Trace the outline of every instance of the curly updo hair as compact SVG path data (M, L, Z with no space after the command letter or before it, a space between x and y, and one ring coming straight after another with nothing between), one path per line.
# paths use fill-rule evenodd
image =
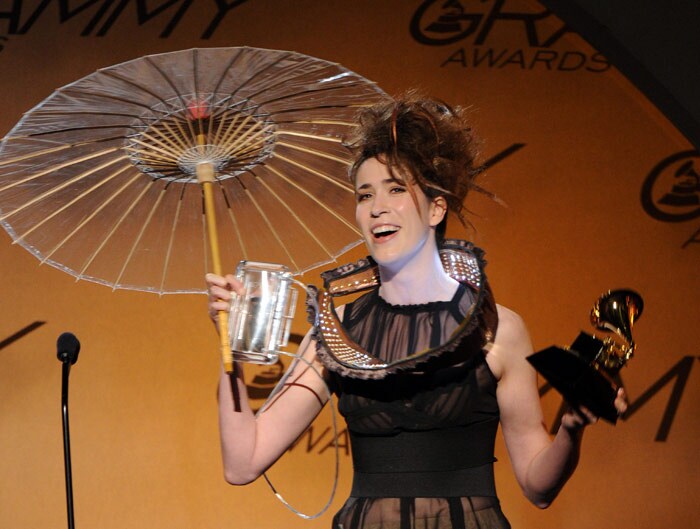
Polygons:
M358 169L367 159L376 158L387 166L392 177L403 182L409 176L430 199L443 195L446 200L448 209L465 225L463 202L471 189L486 192L474 182L481 171L476 164L477 142L472 129L465 117L465 110L459 107L451 107L443 102L423 96L414 90L391 100L381 102L362 110L357 117L358 126L346 143L354 153L354 162L349 171L350 179L354 183ZM447 217L437 226L436 234L439 241L444 238ZM409 186L409 190L417 204L413 188Z

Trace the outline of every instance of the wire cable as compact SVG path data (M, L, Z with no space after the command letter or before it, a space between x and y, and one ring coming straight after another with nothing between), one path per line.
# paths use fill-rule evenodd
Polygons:
M329 498L327 502L319 512L311 515L306 514L293 507L277 490L266 473L263 473L263 477L274 494L284 506L300 517L309 520L317 518L326 512L333 502L336 492L339 479L339 449L338 432L336 410L333 401L331 391L325 380L319 371L312 362L304 358L298 354L289 353L284 351L275 351L281 355L291 357L293 360L290 366L267 398L265 402L255 415L261 415L273 402L278 393L284 389L287 384L287 381L299 361L306 364L319 378L322 382L326 391L327 401L331 411L331 417L334 437L335 459L335 469L333 482ZM307 291L307 295L310 295L313 304L316 299Z

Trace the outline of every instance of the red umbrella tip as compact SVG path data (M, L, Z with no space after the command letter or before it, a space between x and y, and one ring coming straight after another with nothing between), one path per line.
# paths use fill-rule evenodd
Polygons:
M210 115L208 103L204 100L194 100L188 103L187 108L188 119L192 120L207 119Z

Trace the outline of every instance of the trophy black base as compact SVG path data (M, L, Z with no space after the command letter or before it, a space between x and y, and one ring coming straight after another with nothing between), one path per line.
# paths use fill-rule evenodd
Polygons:
M582 332L569 349L553 346L535 353L527 358L531 364L565 399L573 407L584 406L601 418L613 424L617 421L618 415L614 402L618 389L610 379L593 366L593 361L604 344L600 341L587 334Z

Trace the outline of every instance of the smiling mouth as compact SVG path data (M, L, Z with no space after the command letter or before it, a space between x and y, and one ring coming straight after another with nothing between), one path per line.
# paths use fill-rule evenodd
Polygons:
M400 228L396 226L390 225L382 225L372 229L372 234L375 239L381 239L389 236L397 232Z

